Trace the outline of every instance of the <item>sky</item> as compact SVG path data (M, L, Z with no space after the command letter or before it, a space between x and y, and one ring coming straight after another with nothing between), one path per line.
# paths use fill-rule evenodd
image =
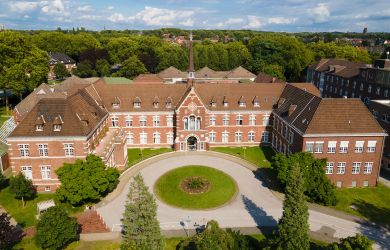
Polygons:
M117 29L155 29L169 27L188 29L246 29L268 31L303 32L317 32L342 31L362 32L363 28L367 27L369 32L390 32L390 0L329 0L325 1L297 0L169 0L162 1L148 0L21 0L0 0L0 25L4 25L6 29L55 29L59 26L63 29L70 29L74 27L84 27L90 30Z

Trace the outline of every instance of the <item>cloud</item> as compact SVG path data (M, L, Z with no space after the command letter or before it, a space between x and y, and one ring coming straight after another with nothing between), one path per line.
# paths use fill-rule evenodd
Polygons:
M188 19L186 20L178 23L181 25L188 27L192 27L194 24L194 20L192 19Z
M330 13L329 9L327 5L323 3L318 3L317 6L308 10L309 14L313 17L316 23L321 23L326 22L328 21L330 17Z
M134 16L130 16L128 19L131 21L141 22L149 26L171 26L178 22L183 20L188 19L194 15L194 11L188 10L175 10L159 8L149 7L151 6L145 6L145 8Z
M41 5L43 5L43 8L42 6L41 11L47 14L52 15L69 15L69 13L67 12L65 12L65 6L62 0L54 0L52 1L41 1Z
M244 22L244 19L242 18L229 18L228 20L221 22L219 22L215 25L219 28L228 27L234 25L240 24L240 23Z
M113 10L114 8L114 6L108 6L107 9L109 10Z
M267 19L267 23L270 24L289 24L294 23L297 19L298 18L293 18L277 17L271 17Z
M247 25L243 28L256 29L262 27L264 25L261 20L260 17L254 16L252 15L248 15L250 16L247 16L248 21Z
M17 12L21 13L28 12L35 10L39 5L39 3L37 2L23 2L19 1L17 2L10 2L9 5L11 11L13 12Z
M85 6L81 6L77 7L77 10L81 12L88 12L93 11L93 10L92 6L88 5L83 5Z
M125 22L127 21L127 17L126 19L123 14L119 13L115 13L113 14L107 18L110 21L115 23L120 22Z

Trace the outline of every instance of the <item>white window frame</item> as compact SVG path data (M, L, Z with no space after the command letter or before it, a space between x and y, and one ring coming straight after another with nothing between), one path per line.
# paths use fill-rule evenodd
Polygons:
M65 156L73 156L75 155L74 150L74 143L64 143L64 146Z
M131 116L126 116L125 125L127 127L132 127L133 125L133 117Z
M328 144L327 153L335 153L337 148L337 141L328 141Z
M361 162L353 162L352 165L352 174L360 174Z
M140 134L140 144L145 145L143 144L147 144L147 133L143 132L141 133Z
M242 126L243 124L243 115L239 115L241 114L237 115L236 116L236 125L238 126Z
M362 153L364 150L364 141L356 141L355 144L355 153Z
M215 126L216 124L216 116L215 115L211 115L209 119L210 124L208 125L211 126Z
M46 144L38 144L38 149L40 158L41 157L48 157L48 145Z
M222 133L222 138L221 136L222 143L228 143L229 141L229 132L225 132L227 131L223 132Z
M168 127L173 127L173 116L169 115L170 116L166 116L166 123Z
M256 115L250 115L249 118L249 125L252 126L256 126Z
M337 169L337 174L345 174L346 166L346 162L338 162Z
M161 134L159 132L155 132L154 134L153 132L153 143L156 144L160 144L161 142Z
M364 167L364 174L371 174L373 170L373 162L365 162Z
M314 153L323 153L324 143L323 141L317 141L319 142L315 142L314 147Z
M212 131L213 132L209 132L209 142L216 142L216 132Z
M119 118L117 116L113 116L112 118L111 116L111 126L114 127L118 127L119 125Z
M145 116L141 116L140 115L139 120L140 127L146 127L147 125L147 117Z
M156 116L153 116L153 127L159 127L160 125L160 117L158 115L154 115Z
M21 171L23 175L24 175L26 179L33 180L32 166L21 166Z
M19 144L18 147L19 145L19 150L21 158L22 157L29 157L29 144Z
M253 131L249 131L248 134L248 142L255 142L255 132Z
M269 141L269 131L263 131L262 134L261 142L264 143L268 143Z
M367 146L367 152L372 153L374 153L376 150L376 145L377 141L368 141Z
M314 146L315 142L313 141L307 141L306 143L305 152L309 152L314 153ZM309 146L310 144L310 148Z
M174 142L174 136L172 132L168 132L167 135L167 143L169 144L173 144Z
M40 166L41 176L42 174L42 180L51 180L51 166L49 165L44 165Z
M265 115L264 117L263 115L262 125L265 126L269 126L270 115L269 117L269 115Z
M223 118L223 126L229 126L230 120L229 122L230 118L229 120L229 115L224 115Z
M340 144L339 153L348 153L348 151L349 141L341 141Z
M126 138L126 142L129 146L130 145L134 144L134 134L130 132L128 132Z
M333 174L334 166L334 162L327 162L325 173L328 174Z
M235 131L235 142L238 143L242 142L243 137L243 133L241 131L237 131L236 133Z

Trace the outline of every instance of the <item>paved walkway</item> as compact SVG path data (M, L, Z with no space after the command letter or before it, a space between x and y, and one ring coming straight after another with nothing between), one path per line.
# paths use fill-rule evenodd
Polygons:
M203 225L209 220L213 219L218 221L221 227L243 228L264 227L276 226L278 220L282 214L282 201L275 196L252 172L256 167L247 162L237 158L212 152L196 153L172 153L166 156L157 157L135 168L121 177L123 181L127 175L132 175L139 171L143 176L152 193L155 182L161 175L170 170L184 165L203 165L210 166L225 172L234 178L237 183L239 190L237 197L230 203L217 209L201 211L188 210L171 207L157 200L158 208L157 214L162 230L179 230L183 229L181 222L190 220L189 226L193 229L195 223ZM316 211L310 209L310 229L316 234L324 235L333 238L342 238L360 233L367 235L378 243L377 248L387 249L389 245L388 240L390 233L384 229L356 221L351 221ZM119 231L129 183L121 184L119 188L102 202L98 208L108 227L115 231Z

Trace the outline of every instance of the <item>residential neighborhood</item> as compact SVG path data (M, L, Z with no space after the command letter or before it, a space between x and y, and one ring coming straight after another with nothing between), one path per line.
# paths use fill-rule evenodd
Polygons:
M255 15L227 19L210 26L196 18L209 16L202 12L181 9L181 15L188 15L189 19L176 18L172 1L164 7L143 6L133 17L116 12L106 19L117 27L104 24L101 28L67 27L72 23L94 27L103 23L99 15L119 11L117 2L103 8L100 1L83 6L73 1L57 0L37 3L22 1L0 5L16 16L0 13L0 98L0 249L241 249L390 249L390 141L389 137L390 105L389 93L390 87L389 31L372 21L362 27L349 24L353 31L331 32L323 28L341 30L342 25L333 23L336 5L302 2L316 17L309 16L312 24L296 30L301 19L288 17L262 17ZM35 17L36 13L76 18L54 28L58 21ZM225 4L241 10L260 4L254 1L240 7L235 2ZM148 11L153 12L153 29L144 27ZM363 3L369 12L390 5ZM190 3L202 9L214 5L227 8L217 3ZM92 9L97 16L80 17ZM22 18L31 20L31 24L21 23ZM278 32L283 26L290 32ZM294 9L297 3L287 3Z

